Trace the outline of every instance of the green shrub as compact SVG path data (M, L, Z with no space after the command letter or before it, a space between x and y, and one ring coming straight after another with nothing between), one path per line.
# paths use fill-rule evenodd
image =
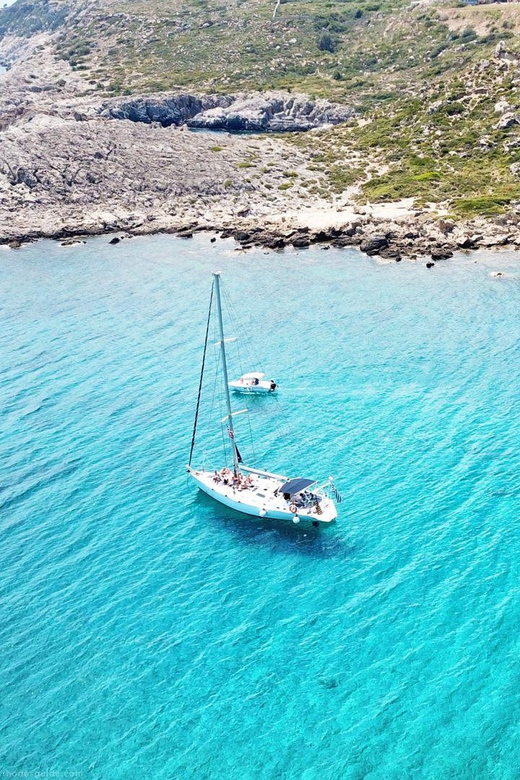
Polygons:
M458 115L463 113L465 109L461 103L455 102L451 102L446 106L445 110L447 115L450 116Z
M336 45L331 35L327 32L323 32L319 39L318 44L318 48L322 51L326 51L332 53L334 53L336 49Z
M464 217L470 217L479 214L490 216L505 212L505 207L512 201L512 196L486 195L485 196L457 198L452 201L452 207L457 214Z

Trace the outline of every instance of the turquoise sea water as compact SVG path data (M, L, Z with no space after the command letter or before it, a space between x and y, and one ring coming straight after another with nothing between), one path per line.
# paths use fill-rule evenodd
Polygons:
M353 251L234 252L232 243L157 236L109 245L106 236L69 249L44 241L15 252L0 250L0 776L138 778L518 778L520 762L519 690L520 458L520 267L514 254L462 256L428 270L421 264L380 264ZM318 533L237 516L196 491L185 474L211 274L218 266L258 362L281 383L280 398L254 399L249 403L258 465L319 477L333 474L344 497L337 526ZM237 424L244 455L251 458L246 415ZM509 278L491 279L494 269L508 270ZM204 435L210 456L220 447Z

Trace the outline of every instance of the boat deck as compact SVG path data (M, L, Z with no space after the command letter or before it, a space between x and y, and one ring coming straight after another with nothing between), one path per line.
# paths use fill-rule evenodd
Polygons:
M321 523L329 523L336 519L337 514L335 505L329 498L322 494L318 494L318 500L310 500L303 504L300 496L294 496L287 500L280 494L275 493L284 484L283 480L268 476L252 475L253 479L251 486L243 487L218 481L215 476L215 472L191 470L191 475L197 482L202 490L226 505L248 514L264 517L289 520L297 522L305 520Z

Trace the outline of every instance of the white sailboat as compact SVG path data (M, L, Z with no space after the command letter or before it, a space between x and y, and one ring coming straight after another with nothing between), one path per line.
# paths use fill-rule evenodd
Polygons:
M309 523L316 527L330 524L337 518L337 509L331 494L340 502L340 497L330 477L322 485L313 479L289 476L265 471L244 465L236 442L233 417L248 410L232 411L222 311L220 283L220 273L213 273L214 279L211 295L195 419L189 461L187 469L199 489L224 505L247 515L296 523ZM221 363L227 414L221 422L227 424L232 460L231 468L226 464L219 469L209 470L192 466L205 364L213 297L215 291L220 341Z
M242 375L239 379L229 382L229 387L235 392L247 394L270 394L276 392L277 384L271 379L265 379L265 374L261 372L250 372Z

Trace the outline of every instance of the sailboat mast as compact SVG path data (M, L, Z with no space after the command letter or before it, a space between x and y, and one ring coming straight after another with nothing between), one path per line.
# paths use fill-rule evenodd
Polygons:
M229 435L232 442L232 448L234 468L235 472L239 470L239 465L234 435L232 411L228 377L226 353L225 345L221 298L220 285L220 271L213 274L215 282L215 288L217 307L220 335L220 342L225 393L228 416L228 425Z

